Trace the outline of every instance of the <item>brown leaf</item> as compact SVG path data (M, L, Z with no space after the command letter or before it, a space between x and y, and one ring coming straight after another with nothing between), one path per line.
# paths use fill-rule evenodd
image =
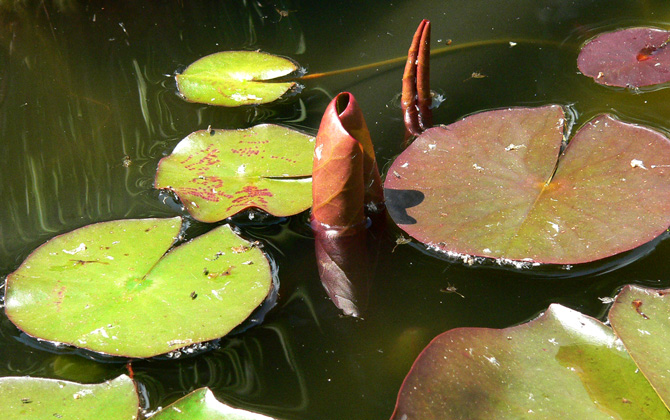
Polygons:
M353 95L349 93L340 93L331 102L324 113L316 140L313 171L313 202L312 215L315 220L330 227L349 227L364 223L366 207L373 210L380 208L383 204L383 191L370 136L362 113Z

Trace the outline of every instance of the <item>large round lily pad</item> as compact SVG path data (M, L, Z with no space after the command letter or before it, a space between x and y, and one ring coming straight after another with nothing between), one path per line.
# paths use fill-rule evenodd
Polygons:
M46 340L65 343L102 353L132 357L148 357L168 352L193 344L219 338L246 319L253 310L261 304L271 289L271 269L265 256L258 248L238 236L225 224L166 253L178 234L181 226L181 218L112 221L90 225L54 238L36 249L6 281L6 312L11 321L28 334Z
M559 158L566 118L561 106L552 105L538 108L516 108L484 112L473 115L445 127L428 129L395 160L388 172L385 183L385 193L390 214L398 225L416 239L436 249L450 253L547 263L570 264L587 262L607 257L639 246L662 234L670 225L670 140L660 133L645 127L622 122L609 115L598 116L581 127Z
M193 420L274 420L268 416L231 407L218 401L212 392L207 388L201 388L196 390L160 411L152 418L155 420L180 420L184 419Z
M290 216L308 209L312 203L312 157L314 149L314 137L285 127L264 123L247 129L233 130L204 130L193 132L177 145L170 156L163 158L159 163L154 187L173 190L194 218L206 222L218 221L251 207L257 207L276 216Z
M187 101L231 107L245 105L269 103L278 99L297 84L293 81L283 82L277 82L272 80L289 74L299 69L297 64L291 60L273 55L256 51L227 51L209 55L194 62L182 73L176 76L177 87L182 95Z
M599 84L622 87L640 87L670 82L670 49L668 45L670 41L670 31L642 27L619 30L599 35L585 44L578 57L578 68L585 75L592 78Z
M3 419L8 420L63 419L74 420L80 419L85 420L91 419L102 420L132 420L137 418L139 402L134 383L128 376L123 375L113 380L99 384L81 384L61 380L24 377L8 377L0 378L0 405Z
M611 329L600 322L570 309L554 304L540 317L528 323L506 329L462 328L449 331L439 336L429 344L416 361L401 388L392 420L419 419L570 419L609 420L613 418L658 420L670 418L670 413L643 375L638 373L637 367Z

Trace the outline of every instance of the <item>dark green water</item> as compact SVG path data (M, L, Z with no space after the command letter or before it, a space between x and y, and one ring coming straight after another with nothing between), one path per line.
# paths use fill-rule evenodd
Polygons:
M670 89L639 93L601 87L576 72L577 47L596 33L633 25L670 26L670 3L665 0L633 1L613 0L329 1L129 1L91 2L49 1L21 6L0 1L0 126L2 147L0 189L0 276L7 276L38 245L56 235L93 222L122 218L162 217L184 214L171 196L152 189L156 164L185 136L196 129L245 127L262 122L277 122L314 133L328 100L340 90L352 91L365 112L380 164L386 167L399 151L403 131L398 101L402 68L397 66L309 81L298 100L267 108L221 109L186 103L176 96L172 74L197 59L213 52L230 49L258 49L291 57L314 73L403 56L420 18L433 21L433 47L489 39L536 39L554 41L562 46L482 47L432 58L432 88L447 99L435 112L435 122L446 123L476 111L501 107L555 103L573 107L577 126L600 112L612 112L628 121L646 124L670 132ZM163 406L197 387L209 386L222 401L285 419L381 419L390 417L400 384L417 354L436 334L462 326L505 327L526 321L555 301L601 319L608 309L598 298L612 296L621 285L629 283L669 287L670 242L662 240L638 250L584 267L517 272L492 266L472 267L435 258L413 245L401 245L391 254L398 230L388 229L374 282L371 307L363 320L340 317L320 286L306 214L268 226L242 227L245 236L263 239L279 268L280 298L265 323L235 337L222 339L220 348L188 359L135 361L133 367L148 410ZM49 377L88 382L104 381L125 372L125 364L95 362L71 350L42 347L13 327L3 314L0 319L0 374ZM188 235L200 234L212 227L193 222ZM439 291L451 284L463 295ZM473 71L488 77L472 80Z

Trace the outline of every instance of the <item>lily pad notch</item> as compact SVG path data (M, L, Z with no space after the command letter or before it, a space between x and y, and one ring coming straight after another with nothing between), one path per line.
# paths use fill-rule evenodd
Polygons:
M647 127L623 122L609 115L601 115L583 124L559 156L564 134L565 116L561 106L550 105L536 108L512 108L478 113L446 126L429 129L416 139L392 164L385 181L385 192L389 212L397 224L411 236L437 250L452 255L476 256L535 263L574 264L598 260L635 248L661 235L670 225L670 140L664 135Z

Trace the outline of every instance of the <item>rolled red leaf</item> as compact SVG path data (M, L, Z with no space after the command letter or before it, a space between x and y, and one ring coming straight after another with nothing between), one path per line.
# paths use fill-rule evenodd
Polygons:
M331 300L346 315L358 317L367 304L372 269L369 262L368 237L366 215L378 214L380 220L383 214L378 213L384 209L382 185L369 132L361 111L353 95L349 93L341 93L332 100L325 111L316 140L312 178L313 188L312 226L315 236L315 249L320 278Z
M381 208L383 204L383 189L370 136L362 113L353 95L346 92L337 95L330 103L324 113L316 140L312 178L313 186L313 200L312 215L315 220L329 227L349 227L364 223L366 207L370 209Z
M408 145L409 139L419 135L424 131L432 126L432 99L430 91L429 74L430 42L430 22L424 19L420 23L414 36L408 52L408 56L402 80L402 86L401 107L406 128L405 135L405 146Z

